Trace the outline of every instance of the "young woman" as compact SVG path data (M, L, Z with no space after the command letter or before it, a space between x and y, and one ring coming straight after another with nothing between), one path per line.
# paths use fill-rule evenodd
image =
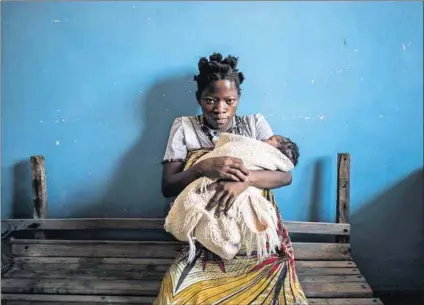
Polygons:
M274 198L270 190L291 184L292 174L276 171L248 171L240 160L228 157L211 158L195 164L197 159L214 147L214 142L218 139L221 132L228 132L246 136L260 140L267 140L274 135L269 125L262 115L238 116L237 112L244 76L237 68L237 58L230 56L224 59L221 54L215 53L208 58L201 58L198 64L199 74L194 77L198 87L196 97L201 107L203 114L199 116L180 117L175 120L172 126L163 162L163 175L162 190L165 197L175 197L191 182L202 176L220 179L214 186L216 194L207 208L217 207L219 212L224 212L226 207L230 206L238 195L250 185L266 190L263 195L275 204ZM156 305L221 304L248 305L261 304L265 305L274 304L288 305L307 304L306 298L299 283L295 270L292 245L286 230L280 219L281 252L260 263L256 257L247 257L243 248L233 261L224 261L203 247L199 246L194 262L190 264L186 262L188 248L183 249L164 276L159 293L154 303Z

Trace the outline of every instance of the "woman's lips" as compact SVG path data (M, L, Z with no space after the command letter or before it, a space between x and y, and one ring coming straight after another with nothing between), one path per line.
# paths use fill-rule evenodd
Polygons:
M228 123L229 119L228 117L209 117L209 122L213 125L220 125L218 126L224 125Z
M224 122L228 120L228 117L216 117L212 119L215 121L218 122Z
M214 120L217 122L220 123L226 122L228 119L229 118L218 118Z

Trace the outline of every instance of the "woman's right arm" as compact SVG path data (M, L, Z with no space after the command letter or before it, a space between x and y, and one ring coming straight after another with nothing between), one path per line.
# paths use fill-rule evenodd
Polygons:
M206 159L194 165L183 172L183 162L171 162L163 164L162 192L165 197L174 197L184 190L184 188L192 182L201 177L206 176L212 179L220 179L239 182L243 182L247 181L249 173L248 169L245 167L240 159L229 157L218 157Z
M171 162L163 164L162 190L163 195L166 197L175 197L189 184L202 176L202 174L198 167L194 166L184 171L183 170L184 162Z

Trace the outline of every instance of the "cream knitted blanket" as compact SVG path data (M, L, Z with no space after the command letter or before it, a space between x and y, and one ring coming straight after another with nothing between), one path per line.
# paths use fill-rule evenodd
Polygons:
M208 186L217 181L206 177L202 177L189 184L174 201L165 220L165 230L181 241L189 241L190 248L188 260L190 263L194 259L196 250L195 240L223 259L230 260L244 247L249 256L256 249L259 260L265 258L278 249L281 243L277 233L278 219L277 212L274 206L262 196L262 190L254 187L249 187L237 197L227 215L222 215L218 218L214 218L215 208L208 212L204 209L215 192L207 190ZM294 167L291 161L282 153L267 143L246 137L227 133L222 133L214 149L202 157L197 162L209 158L227 156L241 159L249 170L271 170L290 171Z

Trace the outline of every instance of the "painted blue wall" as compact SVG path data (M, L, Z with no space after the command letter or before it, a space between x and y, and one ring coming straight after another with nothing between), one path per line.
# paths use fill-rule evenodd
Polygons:
M409 254L405 261L419 255L414 249L423 244L423 208L417 196L412 196L408 207L396 187L408 179L406 194L421 194L423 188L415 182L422 178L423 156L423 58L423 4L419 2L283 2L208 3L204 2L108 2L2 3L2 150L2 217L32 217L28 158L32 155L46 156L49 217L164 216L167 202L160 194L161 157L173 117L198 113L192 79L199 57L216 51L240 56L240 69L246 74L240 113L263 112L276 132L294 138L301 147L301 158L291 186L276 192L283 215L288 220L333 221L335 217L336 157L337 152L348 152L352 154L351 189L353 229L353 239L359 260L365 261L375 254L367 251L375 236L363 228L369 223L378 224L378 219L392 227L395 221L409 223ZM384 197L397 198L389 210ZM409 211L408 218L395 218L403 211ZM369 221L364 221L373 210L374 214ZM376 238L382 241L381 231Z

